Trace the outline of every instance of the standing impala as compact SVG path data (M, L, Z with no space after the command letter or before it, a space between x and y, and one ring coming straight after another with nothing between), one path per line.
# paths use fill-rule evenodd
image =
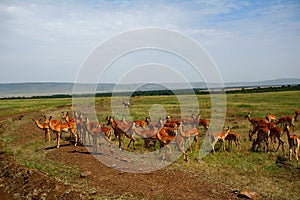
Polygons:
M244 117L247 118L250 123L251 123L253 127L252 131L258 124L263 123L268 123L268 120L264 118L252 118L250 117L250 113L249 113Z
M281 124L282 125L283 124L287 124L292 127L293 127L294 130L294 117L290 116L283 116L285 117L281 117L276 123L276 125Z
M50 116L49 119L49 126L52 131L56 133L57 139L57 148L61 147L60 146L60 141L62 131L63 132L67 132L71 131L75 138L75 146L77 146L78 139L78 135L77 134L75 122L72 123L74 124L66 123L57 123L57 121L55 120L51 120L52 116Z
M284 130L287 134L289 146L289 159L292 160L292 154L294 151L295 157L295 158L297 161L298 164L299 149L300 147L300 137L294 134L291 134L290 127L287 125L285 125Z
M45 140L47 140L47 136L48 136L48 140L50 143L50 133L49 120L50 119L46 118L44 123L42 123L38 122L42 119L38 120L31 119L35 122L35 123L37 127L45 131Z

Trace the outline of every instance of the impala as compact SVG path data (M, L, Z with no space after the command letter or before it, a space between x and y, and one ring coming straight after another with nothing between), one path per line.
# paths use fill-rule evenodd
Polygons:
M268 149L268 143L269 145L268 139L270 134L270 130L267 128L261 128L258 130L257 137L253 142L252 145L252 149L253 151L257 151L262 141L263 142L264 142L266 146L265 152L266 151L267 153ZM257 148L255 150L255 148L257 144Z
M65 121L69 123L70 122L75 122L75 118L70 118L68 114L68 112L62 112L62 116L63 114L62 118L66 120Z
M195 137L195 143L196 141L195 150L196 152L198 149L199 132L197 128L192 128L187 130L183 130L182 126L181 126L177 129L179 129L179 132L182 137L186 140L186 139L188 140L188 144L190 151L191 152L192 152L192 148L190 140L191 137Z
M48 136L48 140L50 143L50 133L49 120L50 119L46 118L44 123L42 123L38 122L42 119L38 120L31 119L35 122L35 123L38 128L40 128L40 129L45 131L45 140L47 140L47 136Z
M289 145L289 159L292 160L292 155L294 151L295 157L296 161L297 159L297 163L299 162L298 160L300 144L300 137L294 134L291 134L290 127L287 125L285 125L284 130L287 134L288 141Z
M270 136L272 142L272 138L277 138L278 140L278 145L275 151L276 152L277 152L281 144L282 146L282 151L284 151L284 142L281 138L282 135L284 131L279 127L271 127L273 128L269 128L270 132L269 138ZM274 139L273 141L275 141Z
M196 128L199 128L199 126L203 126L207 131L209 127L209 120L203 119L200 118L200 114L198 114L194 119L194 123L196 126Z
M164 127L161 127L157 133L157 138L160 142L164 148L165 152L164 150L163 160L167 159L166 158L166 148L168 148L170 152L170 154L172 154L171 147L170 149L169 144L173 141L174 141L176 145L183 153L184 161L187 161L187 155L186 151L184 147L184 139L183 137L178 135L179 134L173 135L168 135L168 133L166 132ZM176 134L177 132L179 130L176 130Z
M133 145L133 149L135 149L134 145L135 141L133 137L131 137L133 136L127 133L130 127L126 130L122 129L118 126L113 118L109 117L108 120L108 121L107 125L111 125L114 131L115 136L118 138L119 143L119 147L121 150L121 143L122 137L123 135L128 138L130 139L130 141L127 146L129 149L131 142Z
M213 153L215 153L215 144L219 141L221 141L221 150L226 151L225 146L225 139L229 133L230 132L230 128L228 126L225 131L226 132L216 132L211 134L211 144Z
M277 127L275 126L277 125L272 122L268 123L261 123L256 125L254 129L249 131L249 141L251 141L253 136L258 130L262 128L266 128L271 129Z
M134 132L144 140L144 147L148 147L148 146L150 142L151 141L152 141L154 146L154 151L155 149L155 147L157 138L156 133L157 135L158 128L155 128L155 130L140 130L137 128L135 123L133 123L131 128Z
M253 128L254 129L258 124L263 123L268 123L268 120L264 118L252 118L251 120L250 113L249 113L244 117L247 118L250 123L252 124Z
M148 125L150 123L146 123L146 121L149 122L148 117L146 117L144 122L144 120L135 120L134 122L136 126L142 126L140 127L145 128L147 124Z
M58 149L60 145L60 141L61 133L63 132L67 132L71 131L71 132L75 138L75 146L77 146L78 136L77 134L75 122L72 123L74 124L66 123L56 123L57 120L51 120L52 116L50 116L49 119L49 126L52 131L56 133L57 139L57 147Z
M225 141L226 140L228 141L228 145L231 150L232 148L232 142L234 142L236 146L237 149L239 149L240 145L240 135L236 132L231 132L225 137Z
M276 116L269 114L264 118L266 118L268 122L276 122L277 120Z
M98 144L97 146L97 141L99 137L103 137L109 144L110 148L110 155L112 155L112 143L109 138L110 134L111 133L106 133L104 132L102 127L101 126L98 122L90 122L88 118L86 118L86 126L87 130L92 137L93 139L93 144L96 148L96 146L99 148ZM98 124L96 127L95 124Z
M170 119L172 118L168 115L166 118L166 123L176 123L177 127L178 126L182 125L182 123L181 119Z
M282 125L283 124L287 124L292 127L293 127L294 130L294 118L291 116L283 116L285 117L281 117L276 123L276 125L281 124Z
M129 108L130 108L130 104L129 101L127 102L126 103L124 99L122 102L122 103L125 109L126 107Z

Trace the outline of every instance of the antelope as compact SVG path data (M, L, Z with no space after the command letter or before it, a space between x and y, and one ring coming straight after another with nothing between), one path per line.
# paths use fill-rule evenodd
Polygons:
M162 123L162 122L161 118L159 118L157 123L151 123L150 121L150 117L146 117L145 122L146 122L149 129L151 130L155 130L155 128L159 128L159 127Z
M131 143L133 143L133 148L135 151L134 143L135 141L133 137L126 132L130 129L128 127L127 131L122 131L124 130L120 128L116 123L113 118L110 117L108 120L108 121L107 125L111 125L114 131L115 136L117 136L119 143L119 147L121 150L121 140L123 135L128 138L130 139L130 141L127 146L129 148Z
M71 122L75 122L75 118L70 118L68 114L68 112L62 112L63 116L61 117L66 120L65 121L68 123Z
M171 155L172 153L170 146L169 148L169 143L172 143L170 142L175 141L176 146L183 152L184 161L187 161L187 155L186 151L184 147L184 139L183 137L178 135L178 134L173 135L173 136L167 134L164 127L160 127L159 131L157 133L157 138L160 142L162 146L163 146L165 151L164 150L163 160L167 159L166 158L166 148L168 148L170 152ZM178 130L176 130L176 134L177 133Z
M89 120L90 119L86 118L86 122L85 120L87 130L91 135L93 139L93 144L99 148L97 144L97 140L99 137L103 137L109 144L110 148L110 155L112 155L112 143L109 138L110 136L111 135L107 133L109 132L104 132L103 129L99 123L97 122L89 122ZM95 126L96 123L99 125ZM108 128L107 126L106 128Z
M209 127L209 120L203 119L200 118L200 114L198 114L194 119L194 123L198 129L200 127L198 126L203 126L207 131Z
M236 132L230 132L225 138L225 140L229 141L228 142L228 144L231 150L232 147L232 142L234 142L236 146L237 149L239 149L240 145L240 135Z
M282 146L282 151L284 151L284 142L281 138L282 135L284 131L280 128L278 127L271 127L273 128L269 128L270 132L269 138L270 136L272 142L272 138L277 138L278 140L278 146L276 150L274 151L277 152L281 144Z
M258 130L257 137L253 142L252 145L252 149L253 151L257 151L262 141L263 142L266 144L266 150L265 150L267 153L268 149L268 139L270 134L270 130L267 128L261 128ZM257 144L257 149L255 149L255 147Z
M281 124L282 125L283 124L287 124L292 127L293 127L294 130L294 118L291 116L283 116L285 117L281 117L276 123L276 125Z
M174 123L178 126L182 125L182 123L181 119L170 119L172 118L168 115L166 118L166 123L170 123L173 124L171 123L175 124Z
M62 118L65 119L66 122L68 123L72 123L72 125L75 121L75 119L73 118L69 118L68 112L62 112L62 116L63 114ZM72 135L70 132L70 139Z
M35 122L35 123L37 127L45 131L45 140L47 140L47 135L48 137L48 139L49 143L51 139L50 137L50 133L49 120L50 119L46 118L44 123L42 123L38 122L42 119L38 120L31 119Z
M76 125L76 129L79 137L80 138L82 139L82 143L85 143L86 131L85 123L82 113L77 113L79 112L74 111L74 120Z
M297 121L297 118L300 114L300 110L296 110L295 113L295 115L294 120Z
M77 146L78 136L77 134L75 122L71 123L56 123L55 124L56 120L51 120L52 116L50 116L49 119L49 126L52 131L56 133L57 139L57 148L61 147L60 146L60 142L61 132L66 132L71 131L75 138L75 146Z
M154 151L155 149L155 148L157 137L156 132L157 134L158 128L155 128L155 130L140 130L137 128L135 123L133 123L131 129L144 140L144 147L146 148L150 142L151 141L153 141L154 147Z
M190 140L191 137L195 137L196 146L195 147L195 152L196 150L197 152L198 148L199 132L197 128L193 128L183 131L183 130L182 126L179 126L179 132L180 134L183 138L188 140L188 144L190 151L191 152L192 152L192 148Z
M143 128L145 128L147 124L146 121L148 121L148 117L146 117L144 122L144 120L136 120L134 121L135 125L140 126Z
M268 122L276 122L277 120L276 116L269 114L265 117Z
M254 129L258 124L263 123L268 123L267 119L263 118L252 118L251 120L250 113L249 113L244 117L247 118L250 123L252 124L253 128Z
M287 134L288 141L289 145L289 159L292 160L292 155L294 151L295 157L296 161L297 159L297 163L299 162L298 160L300 144L300 137L294 134L291 134L290 127L287 125L285 125L284 130Z
M127 107L130 108L130 104L128 100L128 102L125 102L123 99L122 103L124 106L125 109Z
M276 127L276 126L277 125L272 122L268 123L261 123L256 125L254 129L249 131L249 141L252 141L252 138L255 133L260 129L262 128L266 128L270 129Z
M189 125L190 124L193 128L194 124L194 114L192 114L192 116L190 118L188 117L181 118L182 124L185 125Z
M226 151L225 146L225 139L229 133L230 132L230 128L228 126L225 131L226 132L218 132L211 134L211 141L212 139L211 144L213 153L215 153L215 148L214 148L216 143L220 140L221 142L221 150Z

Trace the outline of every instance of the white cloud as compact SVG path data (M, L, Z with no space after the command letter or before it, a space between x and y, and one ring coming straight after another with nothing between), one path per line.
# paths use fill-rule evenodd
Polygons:
M258 78L253 69L259 70L262 66L267 70L278 71L269 75L279 79L279 67L285 63L290 67L290 73L285 76L300 76L300 71L294 66L299 66L300 40L300 16L299 12L300 5L297 1L283 2L219 1L215 1L178 1L174 2L168 1L151 2L137 1L78 1L30 2L12 1L0 2L0 54L1 68L8 70L7 74L1 78L2 83L15 81L13 75L9 76L17 69L27 65L29 72L35 68L46 69L50 68L48 77L37 80L32 77L32 81L73 81L77 69L88 54L97 44L121 32L142 27L159 27L173 29L186 34L205 46L222 71L225 81L240 80L265 79L262 75ZM52 72L61 68L66 68L73 72L66 76L58 77ZM31 77L30 73L20 81L30 81ZM232 75L238 70L243 69L239 77ZM247 71L250 66L252 70Z

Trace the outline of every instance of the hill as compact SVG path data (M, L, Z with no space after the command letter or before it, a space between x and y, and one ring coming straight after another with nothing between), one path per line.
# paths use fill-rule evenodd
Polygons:
M44 96L62 94L66 94L71 95L73 92L74 83L48 82L34 82L30 83L4 83L0 84L0 98L7 97L23 97L40 96ZM123 91L153 91L166 90L181 89L185 89L189 87L200 89L207 89L206 83L202 82L193 82L189 85L182 83L170 83L160 84L152 83L122 84L118 85L111 83L98 84L96 88L94 84L76 84L77 93L90 93L95 90L96 93L125 92ZM284 79L267 80L254 82L232 82L224 83L225 88L243 88L256 87L273 86L292 85L296 85L300 84L300 78L288 78ZM220 84L210 84L214 87L220 87Z

